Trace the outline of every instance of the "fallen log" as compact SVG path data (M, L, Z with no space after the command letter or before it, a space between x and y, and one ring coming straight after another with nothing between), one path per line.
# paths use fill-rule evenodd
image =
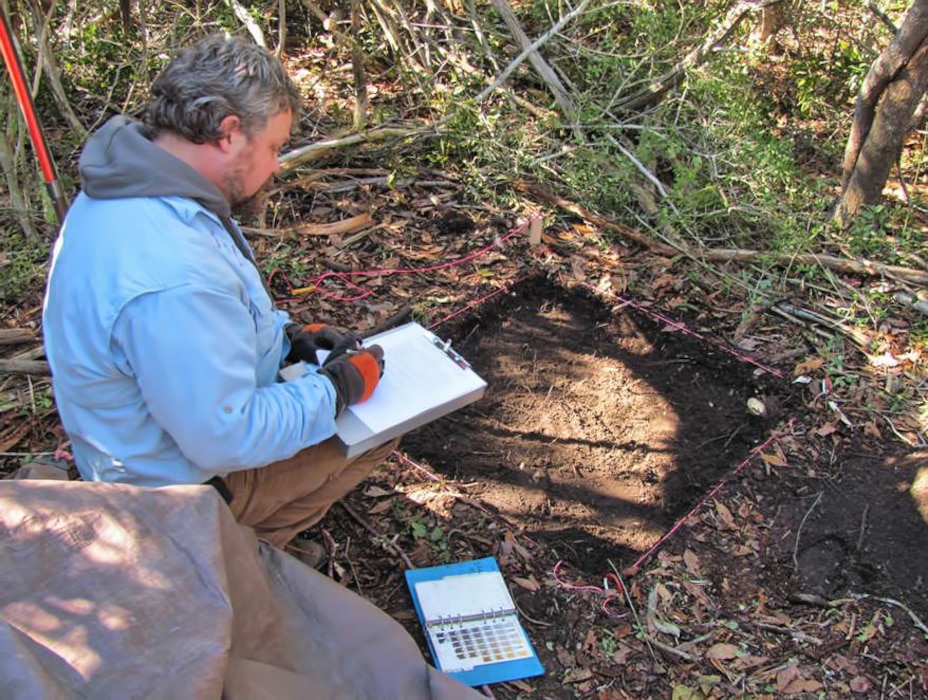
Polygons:
M30 360L0 360L0 374L20 374L44 376L50 376L51 374L49 363L44 361Z
M0 345L7 345L20 344L34 341L36 338L34 331L26 328L10 328L8 329L0 329Z

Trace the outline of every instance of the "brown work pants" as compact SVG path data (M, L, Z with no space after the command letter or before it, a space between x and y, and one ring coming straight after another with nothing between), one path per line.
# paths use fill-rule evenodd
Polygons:
M288 544L297 534L319 522L334 503L342 498L364 480L376 466L386 461L397 444L396 440L352 458L345 458L334 438L297 452L293 457L258 468L229 473L223 479L232 495L231 509L238 522L253 528L259 537L280 548Z

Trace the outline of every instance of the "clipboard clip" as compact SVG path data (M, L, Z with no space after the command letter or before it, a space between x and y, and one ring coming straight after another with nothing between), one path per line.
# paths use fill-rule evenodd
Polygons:
M451 340L443 341L437 336L432 339L433 344L461 368L464 370L470 369L470 364L459 354L451 347Z

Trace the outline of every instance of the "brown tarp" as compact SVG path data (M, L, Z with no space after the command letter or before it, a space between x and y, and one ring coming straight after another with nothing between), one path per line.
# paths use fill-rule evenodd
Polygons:
M395 620L357 595L291 557L257 540L251 530L238 525L217 493L208 486L188 486L148 489L112 484L29 480L0 480L0 698L182 699L187 698L337 700L472 700L484 696L428 666L413 639Z

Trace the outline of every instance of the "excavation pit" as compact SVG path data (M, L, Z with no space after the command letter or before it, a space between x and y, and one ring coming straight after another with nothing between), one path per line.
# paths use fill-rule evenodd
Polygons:
M569 290L539 277L522 283L478 307L469 317L439 326L435 331L452 342L489 385L482 400L405 436L401 447L409 456L466 488L467 494L500 514L533 539L545 541L558 555L591 572L605 572L609 563L624 567L655 543L714 483L737 467L766 436L767 426L747 409L748 400L768 390L769 378L755 366L633 308L607 304L585 289Z

